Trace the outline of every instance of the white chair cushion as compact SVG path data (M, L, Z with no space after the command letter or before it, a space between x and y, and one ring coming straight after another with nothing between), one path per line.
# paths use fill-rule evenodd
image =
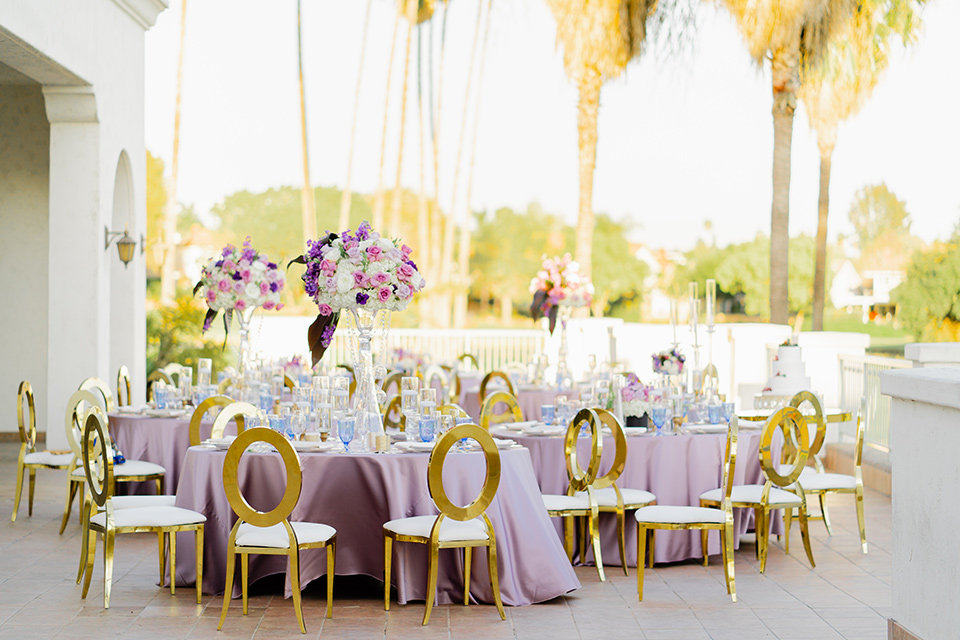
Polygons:
M544 505L548 511L560 511L590 509L589 500L585 492L581 492L580 494L573 496L546 494L542 495Z
M143 507L114 510L114 522L117 527L166 527L202 523L206 521L206 517L198 512L182 508L170 506L159 506L155 507ZM106 513L102 512L90 518L90 522L105 527Z
M62 454L54 454L48 451L28 453L24 456L24 464L37 464L51 466L60 466L64 467L70 464L73 458L72 453Z
M813 467L809 466L805 466L801 472L800 477L805 478L812 474L818 474L817 470ZM777 472L784 476L793 469L793 465L787 465L777 465Z
M489 539L482 520L476 519L465 521L459 521L448 518L444 518L440 528L439 542L484 541ZM429 538L437 516L416 516L389 521L383 525L384 529L399 535Z
M114 474L115 478L157 475L158 474L165 474L165 468L159 465L145 461L135 460L129 460L124 463L119 465L114 465ZM77 476L85 477L85 472L81 464L72 474Z
M800 483L804 490L820 490L843 489L852 490L856 488L856 481L855 477L851 475L827 473L819 474L814 474L800 477Z
M283 549L288 549L290 545L289 537L283 523L278 523L269 527L260 527L244 522L239 527L236 539L236 547L259 547ZM333 527L320 523L300 522L290 522L296 536L298 544L312 544L327 541L337 533Z
M646 505L656 500L655 495L647 491L643 490L627 488L620 488L621 495L625 508L629 509L632 504L634 507ZM613 487L607 487L594 492L599 507L616 507L616 494ZM579 498L580 496L587 497L586 492L578 492L574 495Z
M748 503L759 504L763 491L764 485L736 485L732 487L731 498L733 503ZM799 505L801 501L800 497L795 494L772 486L768 495L768 505ZM719 502L722 500L719 488L702 493L699 499Z
M702 507L682 506L653 505L640 508L635 513L635 518L638 523L694 524L699 523L724 524L725 520L725 514L723 510Z
M152 507L171 507L175 506L176 496L170 495L132 495L128 496L114 496L111 498L114 509L122 509Z

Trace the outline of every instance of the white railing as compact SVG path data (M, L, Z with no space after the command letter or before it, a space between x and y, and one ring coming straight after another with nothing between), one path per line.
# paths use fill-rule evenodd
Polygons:
M912 368L912 361L888 357L839 355L841 387L841 408L855 414L858 409L861 397L866 397L866 419L865 442L889 450L890 420L890 398L880 393L880 372L891 369ZM853 436L854 423L843 435Z

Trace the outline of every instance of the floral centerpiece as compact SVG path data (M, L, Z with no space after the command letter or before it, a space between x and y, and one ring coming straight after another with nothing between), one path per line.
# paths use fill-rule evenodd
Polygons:
M567 253L563 257L543 258L541 268L531 281L529 290L534 296L530 311L535 322L545 316L549 318L549 328L551 335L555 327L559 307L577 308L591 305L594 287L589 277L580 274L580 265Z
M313 366L317 364L332 341L342 310L375 312L380 310L397 311L405 309L416 292L422 290L426 283L410 257L412 250L398 239L383 238L364 220L353 235L349 229L340 234L330 233L318 241L308 241L308 252L292 261L307 266L302 278L306 292L317 305L320 314L307 331Z
M677 375L683 372L685 358L679 349L675 348L671 350L666 350L652 355L653 365L653 369L656 373L666 375Z
M620 390L624 416L640 418L649 413L652 405L651 391L650 387L644 385L636 375L632 373L628 373L626 377L626 383Z
M397 347L392 351L393 360L397 368L409 373L413 373L425 364L425 360L423 356L412 351Z
M261 306L267 310L280 310L284 306L279 300L285 284L284 277L278 266L251 246L250 238L246 237L241 249L229 244L203 268L201 280L194 287L194 294L200 292L209 308L203 322L203 331L207 331L220 311L224 310L224 327L228 331L234 311L241 312L237 315L243 328L245 313Z

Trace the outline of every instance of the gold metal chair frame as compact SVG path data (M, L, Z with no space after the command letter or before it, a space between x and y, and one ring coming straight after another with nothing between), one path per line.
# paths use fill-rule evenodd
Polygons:
M446 371L439 365L435 364L431 364L424 370L422 388L426 389L433 388L432 383L433 379L440 378L440 390L438 394L438 400L441 404L445 399L451 398L451 385Z
M500 379L504 381L510 394L511 395L516 397L517 394L512 382L507 374L501 371L497 371L495 370L485 375L482 380L479 389L479 402L483 404L487 396L487 388L493 379Z
M288 374L284 373L284 386L292 391L294 388L299 386L299 381L295 380Z
M807 556L812 568L816 566L812 553L806 515L806 502L799 479L809 454L807 423L804 417L796 408L788 406L775 411L768 419L762 432L759 454L762 470L766 478L759 501L732 501L733 507L755 509L755 528L757 540L757 558L760 563L760 573L764 573L769 545L770 529L770 511L781 509L788 512L792 506L781 504L770 504L769 499L770 490L775 486L785 490L795 484L798 489L801 533ZM783 465L778 465L774 460L771 448L774 435L778 429L782 431L784 443L792 440L798 445L791 469L785 475L781 473ZM701 498L699 506L716 507L718 502Z
M196 446L201 444L200 428L203 417L209 410L215 407L225 408L234 403L233 399L224 395L216 395L208 398L199 404L195 409L192 414L189 427L189 438L190 446ZM243 431L243 415L248 415L244 413L237 417L238 433Z
M718 507L724 512L724 522L661 523L637 521L637 589L639 602L643 600L644 568L645 557L651 569L654 565L655 545L655 530L701 530L701 540L703 549L704 567L708 565L707 540L709 530L716 530L720 531L721 553L723 557L726 588L734 603L736 600L733 539L733 505L731 498L736 463L738 436L737 418L733 416L728 427L722 479L722 500Z
M564 548L572 564L574 553L574 518L581 517L586 518L586 525L581 525L580 550L580 557L585 558L587 539L591 543L599 579L605 581L598 524L599 508L595 494L595 485L602 455L603 441L601 430L602 420L593 409L581 409L567 427L564 443L564 452L568 481L567 496L573 496L578 492L586 492L588 499L588 507L581 508L547 509L548 516L563 518L564 530ZM586 471L579 464L577 448L579 435L584 423L590 428L591 454Z
M506 620L499 589L495 530L486 511L496 495L501 480L501 465L500 454L496 444L486 430L474 424L461 424L447 431L439 439L433 449L428 462L428 490L439 512L428 536L404 535L384 529L384 607L387 612L390 608L390 597L393 542L411 542L429 545L428 578L425 611L422 625L428 624L436 592L439 552L440 548L464 548L464 605L469 606L472 553L473 547L486 547L490 585L501 620ZM474 439L481 447L486 461L486 472L483 486L477 498L467 505L462 507L455 504L448 498L443 483L443 467L451 448L462 438ZM442 522L446 518L464 522L474 519L482 515L487 540L458 540L446 542L439 539Z
M707 383L711 378L714 382L713 388L719 390L719 374L716 366L711 361L704 369L702 373L702 377L701 392L705 392L712 386Z
M122 365L118 370L117 379L117 389L116 400L118 406L126 406L132 404L131 395L131 382L129 370L126 365Z
M67 492L60 530L62 536L69 519L73 501L79 491L81 499L79 518L81 523L85 522L86 501L88 497L83 490L85 482L83 477L74 474L74 470L82 465L82 450L81 445L82 433L80 425L85 424L87 410L79 413L78 409L82 403L95 407L106 415L105 405L109 406L103 391L99 394L87 389L79 389L69 398L65 418L65 426L67 441L74 456L68 469ZM117 481L126 482L141 482L154 481L156 486L156 495L164 494L164 486L165 472L156 474L124 475ZM111 393L109 403L113 402ZM103 400L99 399L98 395L103 396ZM109 387L105 390L109 394Z
M390 397L389 401L385 403L385 407L382 413L385 427L399 428L400 432L405 432L406 428L406 417L402 411L402 400L401 395L397 394Z
M467 353L463 353L457 357L457 362L468 362L472 364L475 370L479 371L480 369L477 358L473 354Z
M332 618L333 587L336 549L336 533L326 541L311 543L299 543L288 518L298 502L302 487L302 472L299 458L292 445L280 434L266 427L256 427L242 432L228 449L223 468L224 489L228 500L238 519L231 530L228 539L227 566L223 604L218 630L222 628L229 609L235 572L236 554L241 556L242 605L244 615L248 614L248 554L285 555L289 557L291 586L295 611L301 632L306 633L302 612L299 576L299 552L304 549L327 548L327 618ZM264 442L273 446L281 456L285 468L287 483L284 493L278 505L270 512L260 512L250 506L240 491L238 476L240 460L250 445L257 442ZM282 523L289 539L288 548L262 547L236 547L236 539L239 528L244 522L257 527L269 527Z
M503 391L495 391L486 397L482 404L481 408L479 421L482 428L487 429L491 426L505 422L518 422L523 421L524 417L517 398L513 394ZM499 414L494 413L493 409L500 403L507 404L508 410Z
M109 436L106 417L98 407L94 407L86 414L84 431L82 436L83 464L92 502L105 512L105 527L85 518L84 552L85 570L82 598L86 598L90 585L95 557L97 533L104 538L104 608L109 610L112 582L115 535L126 533L156 532L159 539L161 584L165 574L164 549L165 537L169 539L170 561L170 592L175 595L176 563L176 532L194 531L196 539L196 601L200 605L203 570L203 522L168 526L152 526L144 525L120 527L116 525L113 505L111 499L115 489L115 481ZM94 462L98 463L94 472Z
M245 417L256 418L258 415L257 407L249 403L241 402L231 402L224 407L215 419L211 429L211 439L217 439L222 438L227 424L231 421L236 421L238 436L245 431ZM191 419L191 443L192 441L192 421Z
M461 384L457 369L455 367L447 365L440 365L445 372L449 385L448 395L450 403L455 403L459 402L461 391Z
M17 397L17 413L20 442L20 449L18 457L17 476L14 505L11 522L15 522L17 517L22 492L24 472L28 471L28 516L32 516L32 510L34 499L36 470L42 468L62 470L70 468L70 463L62 464L29 463L25 462L25 458L28 454L36 452L36 416L35 401L31 384L25 380L19 385ZM25 401L27 405L27 415L25 420L24 411L24 405Z
M406 374L402 371L392 371L383 380L381 384L381 388L385 393L387 398L392 398L393 395L401 396L402 379ZM389 390L391 386L395 386L396 390L394 394L391 394Z
M82 382L78 388L80 390L94 391L102 395L104 402L100 405L104 412L108 414L115 411L117 406L112 392L106 382L99 378L95 377L89 377Z
M821 517L815 517L807 516L807 519L823 519L829 536L832 532L825 500L826 494L854 494L862 552L864 554L868 554L868 546L865 534L865 522L863 500L862 458L864 440L866 407L866 398L862 398L859 410L857 414L857 422L854 459L854 488L848 488L802 489L806 496L817 495L821 506ZM785 549L789 552L789 537L793 516L792 510L787 510L785 514Z
M458 418L468 418L470 417L463 407L455 403L449 403L440 406L437 411L444 415L452 415Z

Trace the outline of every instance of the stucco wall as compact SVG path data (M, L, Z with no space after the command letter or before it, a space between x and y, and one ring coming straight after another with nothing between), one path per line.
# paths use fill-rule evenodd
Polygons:
M0 271L5 300L0 306L0 334L3 344L0 371L0 417L0 430L16 432L16 392L21 379L30 380L37 398L38 428L44 431L46 423L46 407L43 401L47 393L48 236L48 214L49 129L40 85L0 85L0 231Z

